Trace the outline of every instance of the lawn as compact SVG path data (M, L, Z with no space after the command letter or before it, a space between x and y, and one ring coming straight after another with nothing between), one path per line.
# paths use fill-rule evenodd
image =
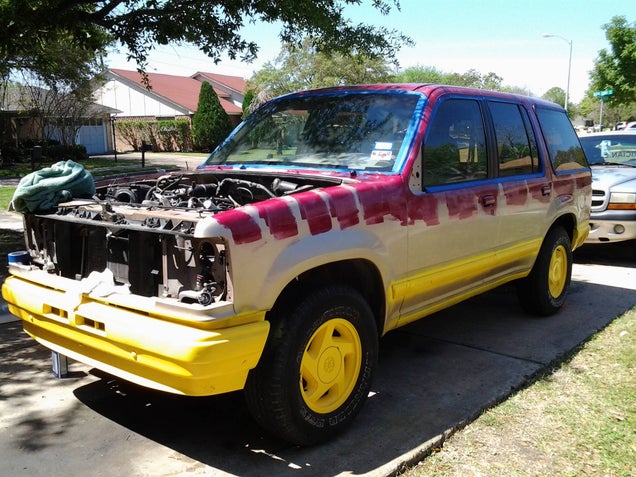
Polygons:
M9 203L10 202L16 187L14 186L0 186L0 210L7 210Z
M611 323L607 328L596 335L566 362L530 386L484 414L465 428L449 438L444 444L421 462L400 475L406 477L487 476L491 477L534 476L572 477L583 476L634 477L636 471L636 307Z
M32 165L28 162L21 163L15 163L8 167L0 168L0 179L13 178L20 178L32 172ZM126 163L116 163L113 158L103 157L92 157L80 163L87 169L110 168L125 167ZM43 163L38 165L38 169L50 166L53 163Z

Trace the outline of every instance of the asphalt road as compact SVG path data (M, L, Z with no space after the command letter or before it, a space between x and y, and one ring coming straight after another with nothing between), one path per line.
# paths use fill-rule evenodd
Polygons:
M636 305L636 262L627 250L605 245L577 252L569 298L563 310L555 316L539 320L521 313L511 287L503 287L388 334L382 341L380 363L371 397L350 431L324 445L307 448L294 447L265 434L249 418L240 393L204 398L181 397L148 390L109 376L78 363L71 363L69 379L54 379L49 352L25 335L19 322L0 319L0 476L128 476L297 476L390 475L403 464L417 461L433 446L524 385L539 372L564 358L615 318Z

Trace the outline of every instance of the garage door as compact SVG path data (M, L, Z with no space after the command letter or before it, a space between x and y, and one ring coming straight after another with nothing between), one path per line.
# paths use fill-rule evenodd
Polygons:
M83 126L79 129L77 141L76 142L85 146L88 154L90 155L107 153L106 128L102 125L98 125L96 126Z

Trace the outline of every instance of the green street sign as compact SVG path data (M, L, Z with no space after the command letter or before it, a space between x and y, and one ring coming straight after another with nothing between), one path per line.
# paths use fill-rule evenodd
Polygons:
M613 90L606 90L602 91L594 92L593 95L598 98L599 97L603 97L608 96L613 94Z

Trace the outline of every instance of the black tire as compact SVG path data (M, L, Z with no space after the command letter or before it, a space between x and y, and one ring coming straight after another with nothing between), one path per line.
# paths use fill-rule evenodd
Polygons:
M556 226L549 231L542 245L537 259L529 276L517 282L518 295L521 305L527 312L541 316L548 316L557 312L565 302L571 279L572 261L571 241L565 230L560 226Z
M290 313L282 318L276 328L271 330L268 344L259 364L249 375L245 390L247 405L252 415L265 429L294 444L309 445L328 440L346 428L360 411L369 393L378 358L378 334L373 315L368 305L359 293L349 287L333 286L311 293L290 309Z

